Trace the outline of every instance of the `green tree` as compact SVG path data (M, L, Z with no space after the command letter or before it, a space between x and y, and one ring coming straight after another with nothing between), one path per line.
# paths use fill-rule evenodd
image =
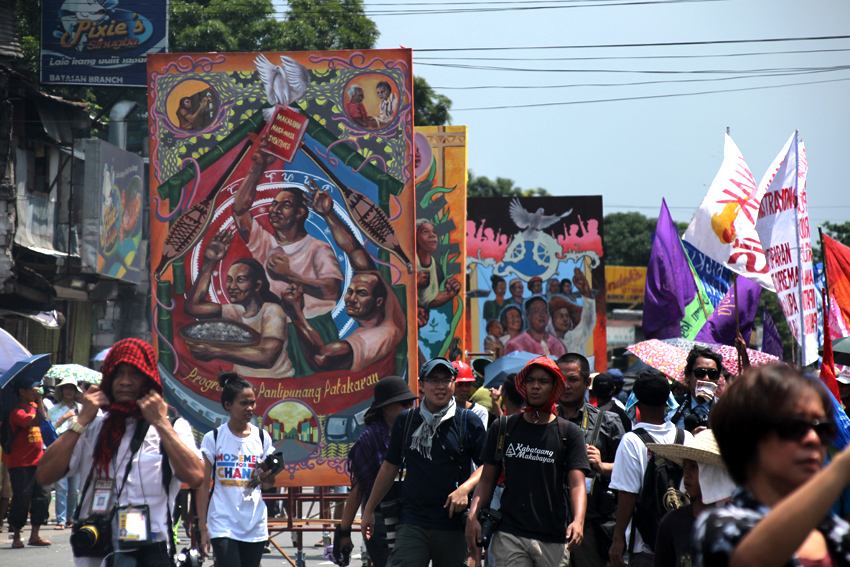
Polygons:
M271 0L171 0L169 7L169 51L174 52L245 52L280 49L285 37L283 23L274 19L274 7Z
M452 101L447 96L436 93L423 77L414 77L413 91L414 101L414 126L436 126L450 124L451 120L450 110L452 105Z
M637 211L609 213L603 217L604 232L603 247L606 266L648 266L652 245L651 234L655 231L657 219L647 217Z
M365 15L362 0L290 0L283 25L283 42L279 49L286 51L361 49L373 48L379 36L377 25Z
M513 180L507 178L499 177L492 180L485 176L476 176L472 170L468 170L467 197L502 197L507 196L522 197L545 196L552 196L545 188L537 188L523 189L515 185Z

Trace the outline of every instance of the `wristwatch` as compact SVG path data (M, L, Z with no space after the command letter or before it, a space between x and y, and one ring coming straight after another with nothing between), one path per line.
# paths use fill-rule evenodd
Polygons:
M86 426L79 424L76 417L73 417L70 421L69 429L67 430L73 431L81 435L85 432Z

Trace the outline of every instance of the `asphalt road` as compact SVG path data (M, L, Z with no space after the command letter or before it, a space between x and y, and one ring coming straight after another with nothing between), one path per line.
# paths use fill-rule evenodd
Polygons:
M4 567L32 567L73 565L73 556L69 542L70 529L58 531L51 526L44 526L39 534L53 543L48 547L27 547L20 549L11 549L11 536L4 521L4 530L0 535L0 564ZM331 562L322 557L323 547L313 546L323 538L321 532L308 532L303 535L305 567L332 566ZM297 558L297 550L293 544L291 533L281 533L274 540L294 562ZM290 563L272 546L272 553L264 555L261 565L266 567L275 566L290 566ZM359 532L352 534L355 548L351 558L350 567L358 567L362 565L360 553L361 536ZM181 538L178 550L188 545L188 539L181 529ZM28 525L22 533L25 542L29 536L30 530ZM207 560L203 564L210 567L213 561Z

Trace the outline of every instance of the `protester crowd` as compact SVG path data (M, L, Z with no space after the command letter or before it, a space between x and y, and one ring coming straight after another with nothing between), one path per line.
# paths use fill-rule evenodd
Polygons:
M420 366L417 396L400 376L384 376L376 385L364 432L350 450L348 464L351 486L329 554L338 565L348 565L357 514L371 564L377 567L487 565L656 567L777 565L810 566L850 565L850 524L829 510L844 501L850 480L850 453L834 449L827 465L827 450L835 446L839 405L819 380L786 365L763 365L723 379L722 359L709 349L695 347L688 356L679 396L674 395L676 381L651 368L637 374L628 393L618 372L593 374L585 356L571 352L534 358L497 388L473 390L480 377L467 363L436 358ZM128 338L113 346L104 364L102 384L84 390L70 378L59 383L48 405L39 379L16 384L17 404L4 420L12 435L2 461L11 486L2 485L13 548L50 545L41 530L48 525L49 486L56 487L55 529L71 527L75 565L167 566L174 563L173 516L181 482L197 490L200 552L220 565L258 567L269 533L262 489L272 487L283 460L266 432L254 424L256 397L252 384L231 371L220 374L221 402L229 421L206 434L197 448L188 422L169 416L152 347L143 341ZM42 432L47 422L58 435L46 449ZM31 529L28 540L22 534L29 517Z

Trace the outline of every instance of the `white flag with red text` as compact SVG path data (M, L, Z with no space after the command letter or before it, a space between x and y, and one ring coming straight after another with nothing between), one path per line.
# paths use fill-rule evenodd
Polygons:
M751 279L773 292L773 284L768 272L768 266L755 227L761 198L769 183L768 174L758 186L751 172L738 148L727 133L725 137L723 162L705 197L682 238L702 252L735 272ZM776 162L767 172L775 171Z
M818 360L818 330L817 297L812 266L811 240L805 186L807 170L804 148L799 145L796 131L787 144L787 153L772 178L762 198L755 227L764 250L772 282L791 331L798 344L802 346L802 365L808 365ZM766 178L772 173L769 169Z

